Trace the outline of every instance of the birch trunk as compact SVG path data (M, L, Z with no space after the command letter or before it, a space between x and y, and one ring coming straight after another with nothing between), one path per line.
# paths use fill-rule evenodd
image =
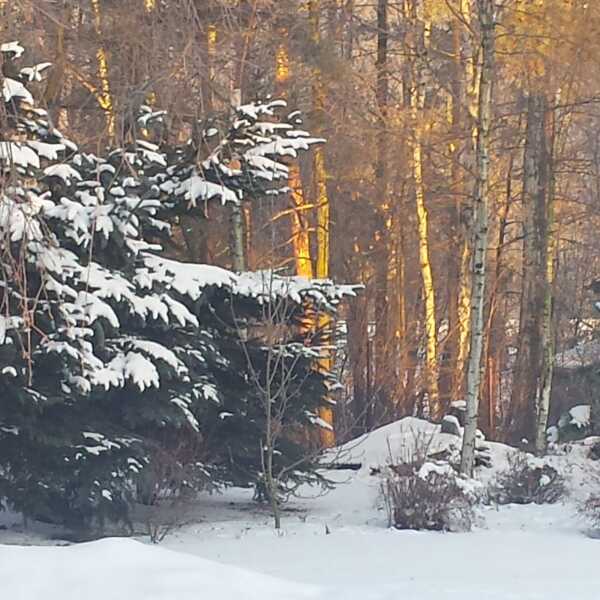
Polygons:
M495 21L494 0L477 0L478 16L481 32L481 63L479 77L479 94L477 114L476 163L476 179L474 195L474 218L472 272L470 346L467 370L466 388L467 408L461 460L461 473L472 476L475 459L475 451L481 377L481 361L483 342L485 293L486 285L486 267L488 244L488 217L490 124L491 126L495 48Z
M547 439L547 427L549 414L554 362L553 302L554 262L554 234L550 229L548 243L548 252L546 264L546 289L544 301L544 308L542 318L542 369L537 391L536 406L536 428L535 449L538 454L542 454L546 451ZM553 222L553 208L549 208L549 215Z
M243 211L241 201L231 205L230 226L230 241L232 264L233 271L240 272L245 271L245 256L244 233L244 222Z

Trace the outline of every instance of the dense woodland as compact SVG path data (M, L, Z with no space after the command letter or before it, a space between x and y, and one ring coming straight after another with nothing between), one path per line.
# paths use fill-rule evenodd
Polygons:
M274 392L293 403L301 395L320 436L307 430L301 414L277 419L291 445L305 448L302 460L291 450L290 466L312 463L315 446L342 441L408 414L437 420L466 403L466 447L478 426L485 435L545 451L547 427L573 405L594 403L598 324L594 302L600 294L597 228L600 211L600 5L584 0L119 0L0 0L3 81L25 81L42 114L32 113L28 97L15 102L5 85L1 138L20 145L32 137L67 147L50 161L78 170L76 180L105 187L136 177L135 193L146 199L145 177L163 193L131 235L154 244L163 216L172 234L163 244L163 260L213 265L239 273L276 269L276 282L329 280L363 287L341 288L327 281L306 286L292 301L257 300L240 282L211 291L200 307L177 295L192 317L182 331L142 334L180 352L170 388L176 388L179 367L234 398L242 387L257 398L269 393L253 364L270 365L272 349L284 339L295 348ZM212 354L236 355L235 370L248 372L237 383L188 363L189 348L214 342L214 330L202 341L205 322L218 318L219 337ZM13 176L26 188L34 178L60 204L72 181L15 168L3 145L3 194L14 197ZM245 428L220 433L218 415L188 405L195 418L212 423L195 459L223 469L218 436L247 435ZM210 184L240 191L237 201L227 202L226 192L200 193L190 201L171 180L186 181L197 166ZM87 253L105 253L103 265L130 277L140 260L112 254L91 236L88 246L83 238L79 259L84 269ZM275 145L262 153L274 164L250 163L242 137ZM161 419L125 413L129 430L145 436ZM253 457L241 479L246 483L265 475L265 455ZM304 143L290 152L277 146L281 130L292 140L296 126ZM8 319L12 281L5 267L0 309ZM176 427L150 436L171 450L178 439ZM301 370L302 391L290 392L285 369ZM164 165L152 171L144 144L165 155ZM114 348L140 333L139 324L127 323ZM103 161L120 166L109 185L100 177ZM33 457L49 441L33 435L28 451ZM231 470L220 477L202 471L199 476L226 482L238 481ZM6 410L0 410L5 439L11 436ZM30 306L26 335L38 328ZM64 392L41 384L53 402ZM248 436L257 452L263 429ZM39 369L51 371L58 363L39 359ZM18 69L49 61L38 73ZM76 239L59 225L64 244ZM472 470L467 448L462 470ZM25 54L8 46L17 39ZM55 210L47 219L68 219ZM119 394L99 403L119 403ZM194 454L192 439L184 451Z

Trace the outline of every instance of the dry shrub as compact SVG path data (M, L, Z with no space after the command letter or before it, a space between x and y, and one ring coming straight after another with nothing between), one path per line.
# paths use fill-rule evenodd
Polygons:
M459 477L451 465L446 462L430 462L427 458L431 445L431 440L426 437L414 437L412 446L403 446L401 460L394 460L390 450L390 459L385 478L381 486L381 493L387 512L390 526L400 529L447 531L467 531L471 529L474 521L474 505L477 497L467 488L467 482Z
M550 504L555 503L565 496L566 488L564 479L554 468L547 464L533 464L530 456L523 452L516 452L508 456L508 468L497 474L488 491L490 500L499 504Z
M459 484L455 475L446 472L440 473L432 471L425 475L420 470L400 475L393 472L382 485L382 491L388 512L390 525L398 529L446 531L467 531L471 529L474 522L473 499Z

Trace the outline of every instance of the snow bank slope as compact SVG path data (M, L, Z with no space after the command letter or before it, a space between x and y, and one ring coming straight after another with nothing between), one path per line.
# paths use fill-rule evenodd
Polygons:
M349 442L337 450L343 462L354 462L362 464L361 471L368 473L374 468L382 467L390 463L390 459L396 463L407 461L417 453L424 451L430 456L440 452L447 451L454 456L458 456L461 449L462 441L460 437L446 433L441 433L441 426L413 417L406 417L382 427ZM515 452L515 449L504 444L482 440L478 442L478 448L484 447L491 457L494 470L506 468L508 455Z
M341 462L352 462L362 464L357 478L365 480L371 471L387 465L392 461L396 463L408 460L416 452L425 450L430 457L444 452L453 457L455 463L459 459L462 443L461 437L441 432L441 427L417 418L407 417L377 429L348 443L337 450ZM600 461L590 459L590 446L600 440L598 437L590 437L580 441L554 445L548 455L541 460L529 454L529 462L533 465L550 464L565 478L569 497L576 501L584 500L592 493L597 493L600 489ZM519 452L516 448L502 443L479 439L477 447L489 456L491 467L477 467L474 477L485 485L501 471L506 470L509 466L509 457Z
M66 547L30 547L0 546L0 579L3 598L14 600L134 600L266 600L272 598L295 600L304 600L317 597L317 589L310 586L286 582L264 575L125 539L111 538L95 542Z

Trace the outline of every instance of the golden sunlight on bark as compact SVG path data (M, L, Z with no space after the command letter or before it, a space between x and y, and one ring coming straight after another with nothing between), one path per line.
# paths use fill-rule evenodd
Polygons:
M102 20L99 0L91 0L94 20L94 25L100 44L96 54L98 71L98 75L100 80L100 93L97 97L98 101L106 116L106 128L109 138L114 138L115 132L115 123L114 104L110 88L108 62L106 50L103 46L101 41L103 37L102 32Z

